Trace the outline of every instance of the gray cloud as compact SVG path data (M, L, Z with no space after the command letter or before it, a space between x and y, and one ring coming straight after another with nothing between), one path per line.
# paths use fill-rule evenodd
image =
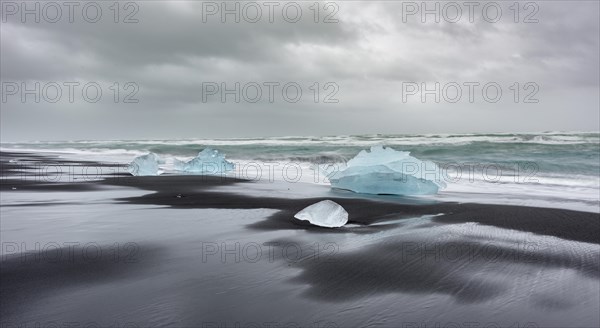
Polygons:
M103 97L99 103L90 104L79 96L70 104L64 95L58 103L21 101L17 94L1 105L1 136L3 141L13 140L220 137L275 135L324 135L333 134L564 130L599 130L599 11L597 2L539 1L538 23L514 23L510 3L501 2L503 14L498 23L487 23L476 9L473 24L464 15L458 23L422 21L417 14L403 23L403 4L395 2L339 2L338 23L323 23L325 1L320 6L319 23L315 23L310 2L302 2L303 16L297 23L287 23L278 10L271 24L265 16L257 23L222 21L218 16L210 16L203 22L202 3L196 2L138 1L137 23L115 23L108 3L100 3L103 9L102 19L92 25L76 15L74 24L64 18L56 23L21 21L20 16L8 16L1 29L1 81L19 83L80 81L82 85L92 80L102 85ZM488 103L479 95L472 104L464 97L456 105L443 100L436 104L431 97L423 104L417 95L404 102L402 96L402 82L453 83L494 81L503 87L503 97L498 103ZM203 82L225 82L231 88L237 81L242 85L252 82L298 82L304 93L298 103L287 102L279 95L270 103L264 93L260 102L234 101L231 95L225 104L215 95L206 102L201 101ZM514 102L509 87L515 83L535 82L540 88L535 97L541 101L537 104ZM128 80L139 85L138 104L114 103L110 85L119 81L120 99L131 91L121 89ZM328 81L340 87L334 97L340 103L323 103L323 98L334 90L323 88ZM319 83L319 103L314 103L311 85ZM530 12L521 7L520 21ZM520 98L532 91L521 89Z

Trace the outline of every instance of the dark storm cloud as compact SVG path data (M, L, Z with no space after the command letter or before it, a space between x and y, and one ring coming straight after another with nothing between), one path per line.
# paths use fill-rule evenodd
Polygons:
M13 65L7 65L5 75L9 77L16 72L36 76L38 69L30 71L26 69L30 58L22 58L30 49L22 46L18 49L13 49L26 42L36 43L43 49L64 51L63 63L55 63L66 68L75 64L78 56L86 57L91 60L94 66L80 68L94 74L107 73L105 69L124 69L139 68L148 65L191 65L189 60L195 58L216 58L242 61L246 63L276 60L285 54L282 45L304 42L315 44L333 44L351 42L355 39L353 32L341 24L332 24L322 27L307 20L302 20L295 24L270 24L264 20L254 24L241 22L221 23L219 18L212 18L203 24L200 4L195 4L190 8L191 12L182 13L168 8L171 4L160 2L140 2L140 11L136 16L140 23L132 24L115 24L110 17L93 24L82 22L78 24L62 20L55 24L42 23L38 24L21 24L18 19L9 20L7 26L9 30L4 41L8 49L5 61Z
M91 104L80 99L72 103L20 102L17 95L2 104L2 140L35 139L187 137L301 134L337 134L427 132L543 130L598 130L599 23L598 2L538 2L537 23L522 23L528 11L522 8L516 24L509 3L500 2L503 13L500 22L490 23L481 18L481 9L487 2L480 2L472 24L465 15L456 23L434 22L430 15L424 24L419 15L403 16L404 5L399 2L339 2L338 23L323 23L325 2L320 5L319 24L313 21L312 2L302 2L303 15L297 23L288 23L276 9L272 24L265 15L256 23L234 22L230 15L224 24L218 15L204 17L201 2L144 1L138 3L137 23L114 23L108 3L102 3L103 18L93 25L76 16L73 24L64 19L56 23L22 21L18 15L10 16L2 24L1 56L2 80L15 82L94 81L102 84L106 99L112 97L107 89L112 83L134 81L139 87L139 104L117 104L107 101ZM401 101L402 82L448 83L453 81L498 82L504 89L504 101L496 104L463 101L457 104L439 102ZM253 81L297 82L303 89L302 101L291 103L277 97L273 103L263 98L255 104L242 101L221 103L218 96L202 102L203 82L225 82L230 88L237 82L244 84ZM536 82L540 87L538 104L513 103L508 88L514 83ZM321 99L332 90L322 89L326 82L335 82L339 89L335 95L338 104L324 104ZM309 87L317 81L320 87L319 102L315 103ZM48 127L48 121L58 126Z

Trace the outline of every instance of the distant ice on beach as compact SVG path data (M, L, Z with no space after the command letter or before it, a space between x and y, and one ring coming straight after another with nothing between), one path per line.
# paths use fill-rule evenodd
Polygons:
M205 148L194 158L187 162L175 159L174 162L174 168L178 171L200 174L222 174L236 169L234 163L227 161L224 155L220 154L219 151L211 148Z
M323 200L323 201L313 204L305 208L294 215L295 218L301 220L310 222L311 224L323 227L334 228L340 227L344 225L348 222L348 212L340 205L330 200Z
M434 194L421 197L439 201L466 202L559 208L600 213L600 176L600 132L547 131L543 132L508 133L410 134L387 134L323 136L297 136L238 138L204 138L182 139L49 141L14 142L0 142L0 151L50 156L61 160L121 164L130 164L133 158L153 152L167 161L159 166L166 174L200 174L182 172L175 168L174 158L190 161L204 148L218 149L222 153L226 151L227 160L235 163L235 169L225 176L268 183L276 182L287 183L293 193L301 183L330 185L331 172L347 168L346 162L364 149L368 150L372 146L381 145L408 152L415 158L435 162L442 172L442 180L449 184ZM435 179L429 168L425 172L428 180ZM89 172L109 169L103 166ZM22 160L17 165L28 166Z
M418 195L436 194L440 187L446 187L441 176L441 172L435 163L428 161L422 161L414 157L410 156L410 152L397 151L389 147L374 146L368 151L363 150L347 163L346 169L328 175L333 188L350 190L359 193L373 194Z
M154 176L159 175L164 172L160 169L159 165L161 161L160 157L154 153L150 153L148 154L136 157L129 165L127 169L129 173L135 176Z

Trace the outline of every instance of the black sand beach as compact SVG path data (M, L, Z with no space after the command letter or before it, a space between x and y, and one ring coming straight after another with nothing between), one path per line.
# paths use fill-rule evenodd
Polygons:
M244 327L289 326L332 327L361 326L402 327L461 327L474 322L479 326L524 327L597 327L600 323L600 214L557 209L466 203L445 203L390 196L368 196L326 189L315 197L286 197L278 183L260 187L271 192L255 193L258 182L227 178L186 175L182 176L132 177L125 173L123 167L98 163L73 163L46 156L2 152L2 255L0 301L3 327L30 326L70 322L103 326ZM67 182L24 178L23 170L32 170L41 163L119 168L93 182L80 177ZM327 198L343 206L349 213L349 224L339 229L320 228L292 218L300 209ZM89 257L89 242L105 252ZM83 227L96 229L97 234L78 233ZM288 190L305 188L300 184L286 184ZM29 221L43 222L44 228L35 228ZM255 256L257 247L270 255ZM120 246L115 254L113 244Z

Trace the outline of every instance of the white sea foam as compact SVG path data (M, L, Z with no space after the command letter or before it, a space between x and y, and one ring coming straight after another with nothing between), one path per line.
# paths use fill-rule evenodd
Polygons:
M237 166L233 172L228 172L227 176L260 181L277 181L290 184L305 183L328 185L330 181L319 170L319 164L330 164L335 171L344 168L344 161L353 157L360 150L375 145L388 145L400 150L411 150L420 158L438 163L445 162L461 163L475 161L482 163L496 163L500 167L509 169L497 181L486 179L480 173L454 181L446 180L447 188L433 198L443 200L545 206L599 212L600 192L600 179L598 175L600 134L576 132L544 132L535 133L381 135L313 137L285 137L218 139L95 141L68 141L13 143L1 143L0 151L40 153L66 160L81 161L93 161L126 164L136 157L154 151L167 161L160 167L167 173L176 173L173 158L189 160L201 150L210 146L220 150ZM522 176L515 180L513 164L529 160L536 164L539 170L529 179L524 181Z

